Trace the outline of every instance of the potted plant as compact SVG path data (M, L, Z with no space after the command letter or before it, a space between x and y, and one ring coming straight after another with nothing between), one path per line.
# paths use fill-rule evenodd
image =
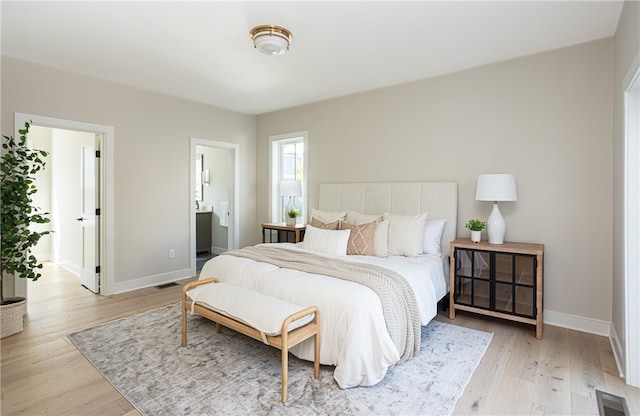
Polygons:
M486 226L486 222L475 219L470 219L464 226L470 230L471 230L471 240L475 243L479 243L481 240L481 232Z
M1 339L23 330L23 318L26 311L26 298L4 298L3 285L7 279L22 278L37 280L41 275L37 270L43 267L31 253L31 249L37 244L41 237L51 231L34 231L30 229L31 224L42 224L49 223L48 213L41 213L40 209L32 206L32 196L37 190L35 183L35 174L44 168L47 152L28 148L26 144L30 124L25 122L25 128L19 131L20 135L18 141L12 136L3 136L0 187L1 198L0 213L1 223L0 289Z
M287 211L286 225L291 225L291 226L296 224L297 218L299 216L300 212L297 208L293 208Z

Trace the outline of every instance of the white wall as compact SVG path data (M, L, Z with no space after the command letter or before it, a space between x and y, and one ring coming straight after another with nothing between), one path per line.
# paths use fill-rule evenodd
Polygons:
M569 322L577 315L580 324L596 332L606 332L611 319L612 265L612 151L611 147L612 111L613 43L611 38L498 63L444 76L260 115L257 129L258 221L268 221L268 136L307 129L309 158L307 171L310 207L317 206L318 186L322 182L345 181L396 181L453 180L459 183L458 236L469 236L463 225L471 217L487 218L491 203L474 201L476 176L483 173L513 173L516 177L519 201L500 204L507 223L506 240L545 244L545 284L544 291L546 320Z
M193 205L191 198L190 137L197 137L236 143L240 146L240 245L257 243L257 229L255 205L255 116L237 113L202 104L192 102L78 75L2 56L1 112L2 130L10 133L13 129L13 116L16 112L104 125L113 127L115 132L114 155L114 231L115 287L117 291L132 289L141 285L154 284L190 275L190 221ZM169 248L175 249L176 259L168 259Z

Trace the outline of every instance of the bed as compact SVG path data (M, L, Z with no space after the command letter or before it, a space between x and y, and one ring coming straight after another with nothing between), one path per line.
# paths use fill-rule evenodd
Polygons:
M419 352L420 326L426 325L437 314L437 304L448 292L448 243L455 238L457 217L457 184L453 182L412 182L408 183L332 183L320 185L317 209L312 209L303 243L262 244L228 252L209 260L202 268L200 279L215 277L224 282L243 287L297 304L318 306L321 312L321 335L320 364L335 366L334 377L340 388L375 385L382 380L390 367L406 360L410 366L410 358ZM305 342L292 348L291 353L304 360L314 361L313 342Z

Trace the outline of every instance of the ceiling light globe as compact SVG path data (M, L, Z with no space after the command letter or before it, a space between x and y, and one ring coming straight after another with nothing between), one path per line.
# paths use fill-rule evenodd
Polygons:
M288 47L286 41L280 38L274 37L260 37L255 40L255 45L256 49L262 53L268 55L283 55L287 51Z

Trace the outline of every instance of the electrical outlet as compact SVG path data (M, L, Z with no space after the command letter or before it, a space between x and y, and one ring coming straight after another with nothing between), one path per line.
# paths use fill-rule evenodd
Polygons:
M168 258L170 259L174 259L175 257L175 249L169 249L168 252Z

